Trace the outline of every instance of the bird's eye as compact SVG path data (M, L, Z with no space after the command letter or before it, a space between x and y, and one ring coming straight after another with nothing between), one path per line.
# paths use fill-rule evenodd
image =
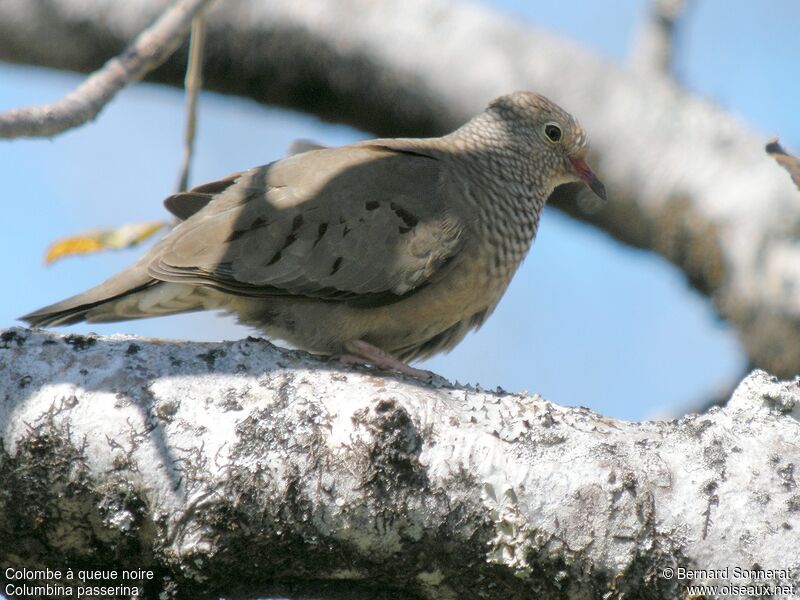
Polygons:
M562 136L562 132L559 126L552 123L550 123L545 126L544 130L547 137L550 141L556 143L560 141Z

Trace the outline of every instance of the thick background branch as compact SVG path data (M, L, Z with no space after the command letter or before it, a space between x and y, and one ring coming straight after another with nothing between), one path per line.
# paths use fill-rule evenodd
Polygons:
M155 571L146 593L177 598L254 597L277 594L301 598L665 598L683 597L685 581L661 576L667 567L792 569L761 581L800 586L800 499L793 469L800 459L800 385L775 381L760 371L748 377L725 408L671 422L634 424L603 418L586 409L563 409L534 396L488 393L457 387L434 388L394 377L322 362L300 352L281 351L258 338L223 344L162 343L127 337L103 338L52 335L16 328L0 334L0 564L4 569L147 568Z
M783 171L762 151L765 142L723 111L684 92L664 78L626 72L577 47L474 6L453 5L442 0L378 1L369 0L266 2L224 2L210 12L205 80L212 89L307 111L382 135L440 135L481 110L490 98L523 87L548 94L582 119L594 146L592 161L608 186L611 203L599 212L584 212L573 200L575 188L558 190L554 203L578 217L592 222L626 243L657 251L683 269L692 283L712 297L719 311L735 325L754 364L788 377L800 370L800 245L800 196ZM164 6L160 0L142 0L134 5L108 0L62 0L55 4L45 0L7 0L0 4L0 59L88 71L118 51ZM181 85L185 64L181 54L155 72L156 79Z

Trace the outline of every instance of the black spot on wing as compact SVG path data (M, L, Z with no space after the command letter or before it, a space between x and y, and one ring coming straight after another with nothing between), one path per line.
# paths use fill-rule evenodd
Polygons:
M316 241L315 239L313 246L313 247L317 247L316 246L321 240L325 234L328 228L328 224L327 223L323 223L319 225Z
M230 243L235 241L247 233L247 230L243 229L235 229L225 240L226 243Z
M299 214L294 217L292 224L292 227L290 232L287 236L281 248L281 251L285 249L295 242L297 238L297 232L303 224L304 220L302 214Z
M262 217L258 217L252 221L248 228L248 231L252 231L263 227L267 225L267 220Z
M280 250L283 250L290 246L290 245L296 241L296 236L294 233L290 233L285 240L283 245Z
M293 221L292 226L291 233L296 233L297 231L303 224L304 219L302 214L297 214L299 215L296 215Z
M390 203L390 207L395 213L404 223L407 228L411 228L415 227L418 223L419 219L410 212L402 207L393 202Z
M266 226L268 222L264 217L256 217L247 227L240 229L236 229L224 240L228 243L235 241L246 234Z
M270 260L270 261L266 263L266 267L272 265L278 261L281 257L281 252L279 249L273 256Z

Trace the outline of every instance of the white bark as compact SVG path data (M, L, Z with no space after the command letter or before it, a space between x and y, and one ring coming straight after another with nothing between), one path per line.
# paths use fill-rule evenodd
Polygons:
M788 378L800 371L800 246L796 242L800 225L800 196L785 173L763 152L764 141L723 110L688 94L664 78L626 72L584 50L476 6L453 4L444 0L366 0L267 2L243 0L217 3L209 15L208 56L205 79L209 88L305 110L384 135L428 135L450 130L481 110L490 98L523 87L549 95L583 120L594 148L592 163L607 185L611 201L604 210L586 213L575 207L568 189L556 194L555 203L579 217L591 221L625 242L657 251L683 269L692 283L712 297L718 309L739 331L753 363ZM163 0L141 0L135 3L101 0L6 0L0 4L0 58L88 71L116 52L163 8ZM184 71L183 52L154 73L157 79L180 84Z
M605 418L586 409L564 409L537 397L444 386L434 387L392 376L321 361L300 352L282 351L257 338L222 344L169 343L126 337L102 338L52 335L16 328L0 335L0 563L5 567L65 569L82 563L109 570L147 566L157 574L147 593L179 598L250 597L277 593L299 598L683 598L685 581L663 577L664 568L790 569L766 579L771 583L800 586L800 500L794 470L800 459L800 386L755 372L740 385L727 407L670 422L631 423Z

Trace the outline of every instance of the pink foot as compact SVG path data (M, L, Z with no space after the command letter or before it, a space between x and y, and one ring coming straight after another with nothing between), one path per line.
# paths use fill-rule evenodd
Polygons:
M339 356L339 360L346 364L360 364L369 363L380 369L398 372L418 379L431 380L434 376L433 372L412 367L385 351L363 340L350 340L343 345L346 353Z

